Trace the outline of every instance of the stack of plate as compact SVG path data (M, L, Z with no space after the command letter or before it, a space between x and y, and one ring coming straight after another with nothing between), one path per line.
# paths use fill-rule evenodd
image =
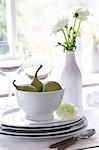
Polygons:
M25 117L25 115L23 111L18 108L10 108L10 109L4 112L2 116L1 127L0 132L1 134L5 134L10 136L14 136L19 138L32 138L36 139L41 138L49 138L64 137L64 136L68 138L68 137L72 137L80 134L84 131L87 125L87 120L83 111L84 110L79 109L77 110L77 114L76 116L69 119L63 119L59 118L56 113L53 114L54 116L52 120L44 121L40 122L28 120Z

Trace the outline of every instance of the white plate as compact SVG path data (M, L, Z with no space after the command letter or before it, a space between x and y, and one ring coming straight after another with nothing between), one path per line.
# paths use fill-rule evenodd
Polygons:
M77 125L73 126L72 127L67 129L65 125L64 128L56 129L55 127L53 130L53 128L49 130L44 130L46 129L40 130L31 130L33 129L29 130L25 130L17 129L17 130L13 128L9 128L7 127L1 126L3 130L10 132L14 132L20 134L25 134L32 135L30 134L40 135L44 135L57 134L66 132L66 133L74 131L79 129L85 126L86 126L87 122L87 120L86 120L82 122Z
M82 125L86 122L87 122L87 120L85 116L79 120L78 121L73 123L74 124L67 124L69 125L65 124L60 126L48 127L30 127L24 126L26 127L14 126L10 126L5 124L1 124L1 125L3 129L15 130L17 130L15 131L20 130L24 132L40 132L38 133L42 132L40 133L45 132L49 131L47 132L51 131L52 132L56 130L57 131L65 129L65 130L69 130L75 127L76 125L76 128Z
M18 108L10 108L9 110L5 111L2 115L1 123L9 126L22 127L22 128L25 127L29 128L31 127L35 128L34 127L36 128L39 127L37 128L41 127L39 128L52 127L61 126L70 124L74 125L72 124L74 123L81 119L84 115L84 111L81 109L77 109L77 113L76 116L73 117L69 119L63 119L59 118L54 112L54 116L52 120L47 121L43 122L31 121L26 119L25 117L25 113L21 110Z
M24 133L19 133L7 131L5 131L1 129L0 130L0 134L9 135L7 136L12 136L20 138L31 138L35 139L48 138L53 138L62 137L66 136L64 137L68 137L72 136L70 137L76 136L82 133L83 133L83 132L85 129L87 125L86 123L86 125L79 129L69 132L65 132L65 129L64 132L54 133L53 134L51 133L44 135L46 134L41 135L43 134L38 134L38 135L34 133L30 134L25 134L27 133L22 134Z

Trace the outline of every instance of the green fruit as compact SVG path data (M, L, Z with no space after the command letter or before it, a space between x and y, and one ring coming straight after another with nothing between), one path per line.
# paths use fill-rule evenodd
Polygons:
M26 91L33 92L37 92L37 90L34 86L27 84L17 86L15 83L15 79L13 82L13 84L16 88L17 90Z
M58 83L54 81L50 81L48 82L43 85L43 89L41 90L44 92L55 91L63 89L62 88L59 83Z
M62 118L70 118L76 115L77 112L75 106L74 106L70 104L64 104L60 105L58 109L56 111L57 115Z
M41 83L37 76L38 71L42 68L42 65L40 65L40 66L37 70L34 77L32 82L31 85L35 87L36 87L37 91L40 92L42 91L43 84Z
M19 90L32 92L37 92L37 90L34 86L28 85L21 85L16 88Z

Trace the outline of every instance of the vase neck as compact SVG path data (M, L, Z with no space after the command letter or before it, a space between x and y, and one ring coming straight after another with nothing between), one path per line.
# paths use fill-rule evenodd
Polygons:
M74 62L75 60L75 52L66 52L66 61L69 61L72 62L70 61Z

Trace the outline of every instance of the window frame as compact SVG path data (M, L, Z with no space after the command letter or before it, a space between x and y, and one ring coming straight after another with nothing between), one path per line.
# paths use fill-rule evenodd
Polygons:
M9 54L10 54L14 55L16 51L16 1L14 0L6 0L6 13L7 27L7 39L9 47Z

